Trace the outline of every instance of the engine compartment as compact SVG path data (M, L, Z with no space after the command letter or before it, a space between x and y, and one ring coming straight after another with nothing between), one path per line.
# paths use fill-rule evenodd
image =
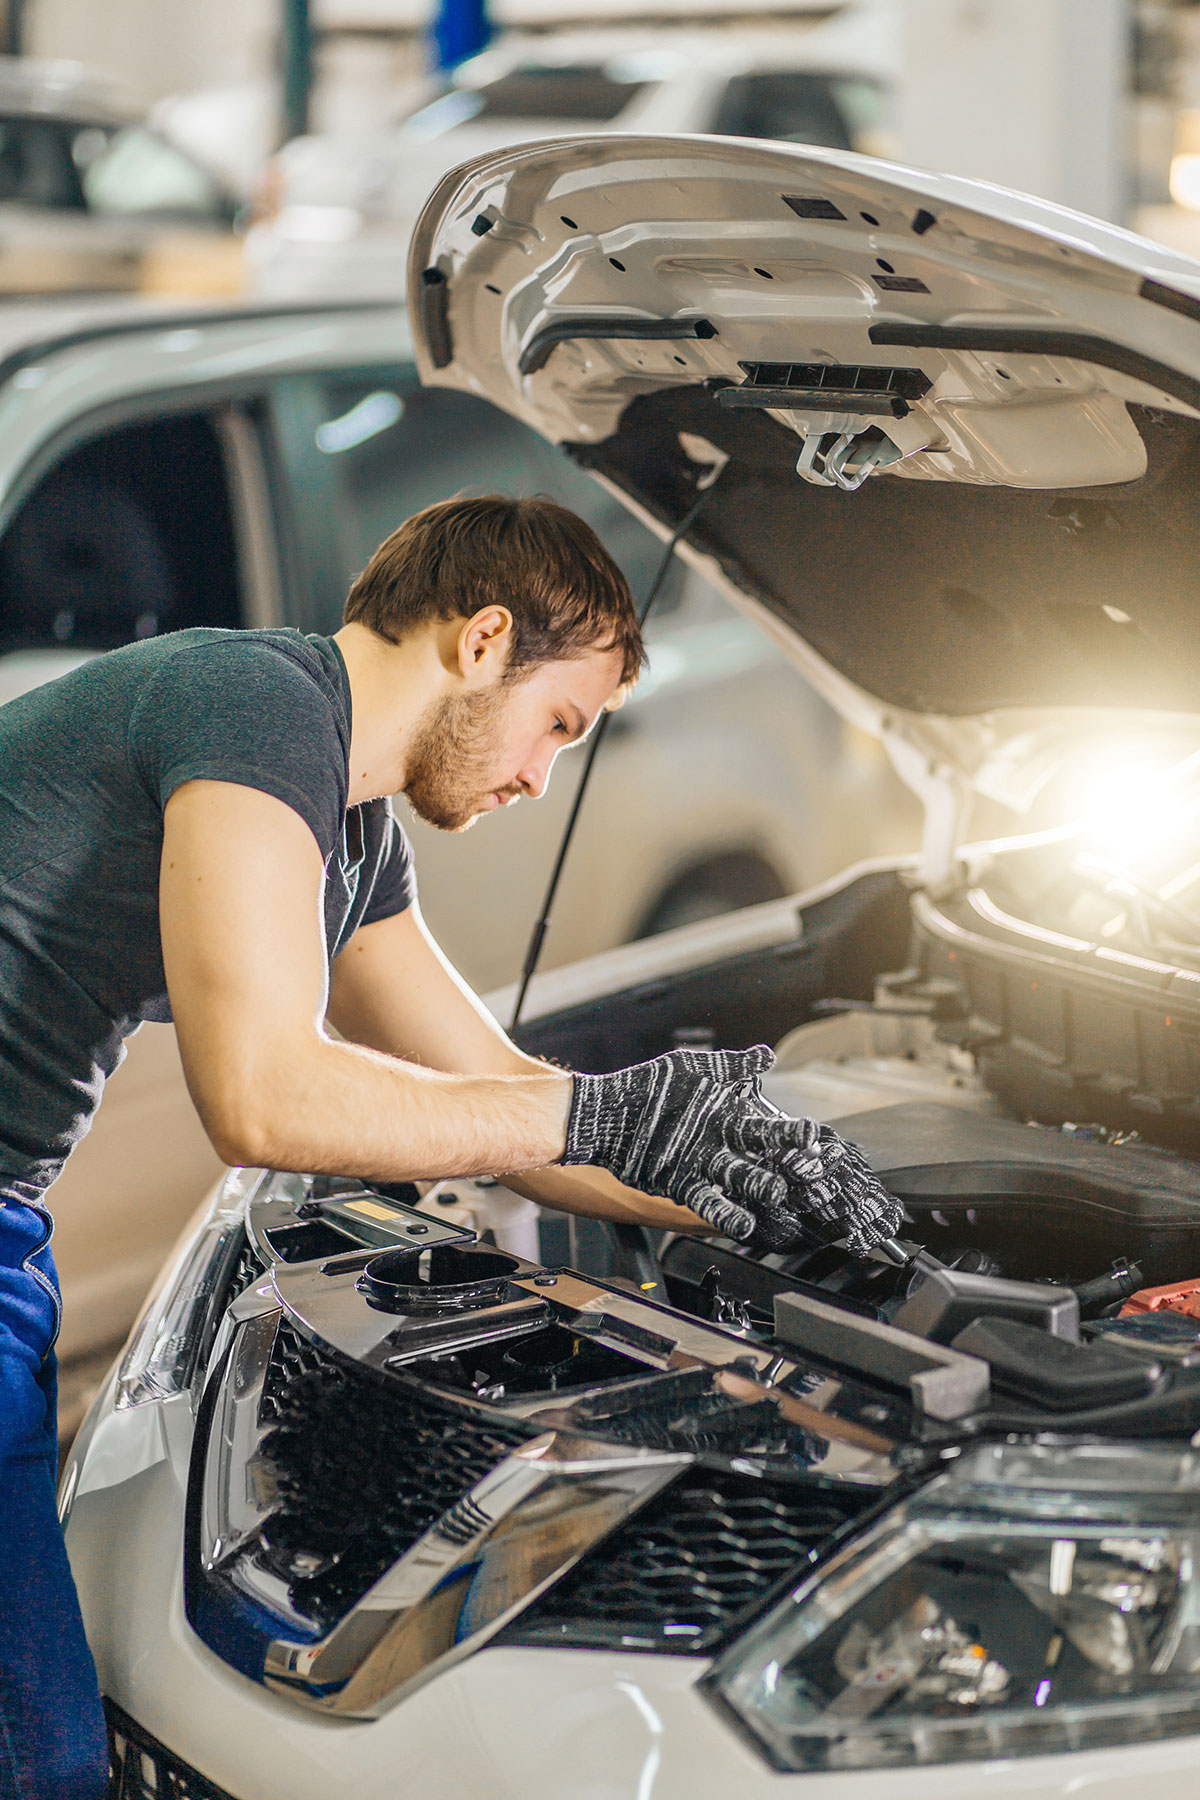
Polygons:
M624 1227L578 1233L567 1256L552 1218L516 1232L503 1188L459 1180L430 1189L269 1172L253 1193L198 1416L190 1481L186 1599L193 1628L229 1663L306 1707L367 1717L445 1662L488 1640L697 1653L727 1641L802 1564L820 1559L969 1443L998 1435L1190 1439L1200 1419L1200 1319L1188 1310L1200 1263L1200 1166L1175 1151L1101 1124L1038 1123L1008 1105L955 1025L958 979L905 963L910 894L898 874L874 871L820 897L758 946L549 1015L524 1033L528 1045L577 1066L611 1067L677 1044L777 1043L766 1091L787 1112L819 1118L855 1141L905 1208L899 1237L863 1260L817 1235L785 1256L754 1257L730 1242Z

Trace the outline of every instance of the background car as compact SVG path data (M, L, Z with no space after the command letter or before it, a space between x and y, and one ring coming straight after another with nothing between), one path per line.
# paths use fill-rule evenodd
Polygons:
M0 314L0 694L7 698L96 652L178 626L292 624L311 631L336 629L348 583L389 529L424 504L462 490L549 491L593 520L643 593L662 555L658 541L533 434L480 399L418 386L402 307L382 304L178 315L114 301L106 305L14 308ZM664 593L651 672L600 758L589 819L569 867L546 956L546 964L684 919L783 893L825 873L879 835L900 848L914 841L915 811L873 742L846 729L754 628L730 616L704 582L676 577ZM79 1417L77 1401L97 1372L94 1357L121 1338L177 1230L219 1169L184 1088L171 1028L144 1024L108 1089L96 1124L52 1192L64 1289L64 1431ZM415 829L423 908L449 953L479 988L510 981L519 968L573 786L568 756L546 802L520 806L461 840ZM826 767L831 755L841 768L833 788Z
M0 294L69 290L171 289L186 280L193 292L238 290L241 260L231 230L237 208L230 194L210 171L145 123L145 113L116 82L71 63L0 57ZM173 279L170 259L179 263Z
M276 156L263 186L264 217L252 227L246 241L248 279L255 292L277 296L328 292L397 293L402 285L407 235L427 195L444 172L491 148L565 132L712 132L886 153L897 16L891 0L869 0L830 22L754 31L747 27L669 32L632 28L561 32L540 39L509 37L454 71L450 88L389 129L337 132L294 139Z
M549 972L533 991L523 1041L536 1052L599 1073L687 1044L777 1046L765 1095L793 1117L835 1122L904 1206L903 1225L864 1257L817 1220L782 1254L678 1234L612 1233L609 1260L505 1253L502 1206L494 1245L457 1242L446 1222L472 1183L429 1192L290 1172L236 1170L185 1243L82 1433L61 1490L68 1540L122 1770L142 1793L202 1777L238 1800L391 1798L404 1783L445 1796L830 1796L1117 1800L1150 1770L1164 1800L1192 1795L1199 1747L1200 1059L1200 638L1200 264L1026 196L854 156L713 139L592 137L497 153L448 177L416 228L412 287L438 289L415 334L427 383L491 399L571 452L682 542L682 553L861 719L895 739L928 809L921 854L854 868L813 890ZM974 791L1019 809L1040 797L1048 829L981 844L963 841ZM486 203L510 222L504 239L470 229ZM522 317L480 301L486 285L521 295Z

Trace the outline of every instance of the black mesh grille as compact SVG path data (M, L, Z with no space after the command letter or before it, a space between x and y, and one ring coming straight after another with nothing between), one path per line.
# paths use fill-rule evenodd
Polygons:
M510 1627L505 1641L528 1644L619 1646L689 1653L710 1648L746 1610L761 1602L776 1583L799 1570L841 1525L861 1510L869 1496L735 1474L729 1471L697 1468L686 1473L589 1554Z
M225 1303L225 1307L243 1293L263 1272L262 1265L258 1256L247 1237L243 1236L241 1246L231 1274L228 1292Z
M264 1416L271 1424L261 1452L279 1503L263 1530L263 1559L288 1581L295 1606L324 1627L336 1621L385 1570L456 1501L531 1433L526 1426L487 1422L392 1389L309 1343L285 1322L279 1329L264 1393Z
M233 1800L232 1796L184 1763L110 1700L104 1700L109 1736L110 1776L110 1800Z

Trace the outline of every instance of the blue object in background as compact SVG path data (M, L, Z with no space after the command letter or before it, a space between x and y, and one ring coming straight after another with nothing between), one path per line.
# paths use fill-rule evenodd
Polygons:
M433 28L433 44L435 64L438 70L448 73L461 63L484 49L490 39L492 31L486 0L439 0Z

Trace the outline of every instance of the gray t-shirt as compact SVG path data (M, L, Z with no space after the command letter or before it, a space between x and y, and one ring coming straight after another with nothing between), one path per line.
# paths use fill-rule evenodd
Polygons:
M351 698L344 662L333 640L290 630L235 631L197 628L138 643L106 654L0 708L0 1191L9 1177L46 1188L90 1123L106 1079L124 1056L123 1040L143 1020L170 1021L157 914L164 806L177 787L198 777L233 782L271 794L295 810L310 827L326 860L324 910L327 957L331 960L359 926L404 910L415 894L411 850L385 799L347 809Z

